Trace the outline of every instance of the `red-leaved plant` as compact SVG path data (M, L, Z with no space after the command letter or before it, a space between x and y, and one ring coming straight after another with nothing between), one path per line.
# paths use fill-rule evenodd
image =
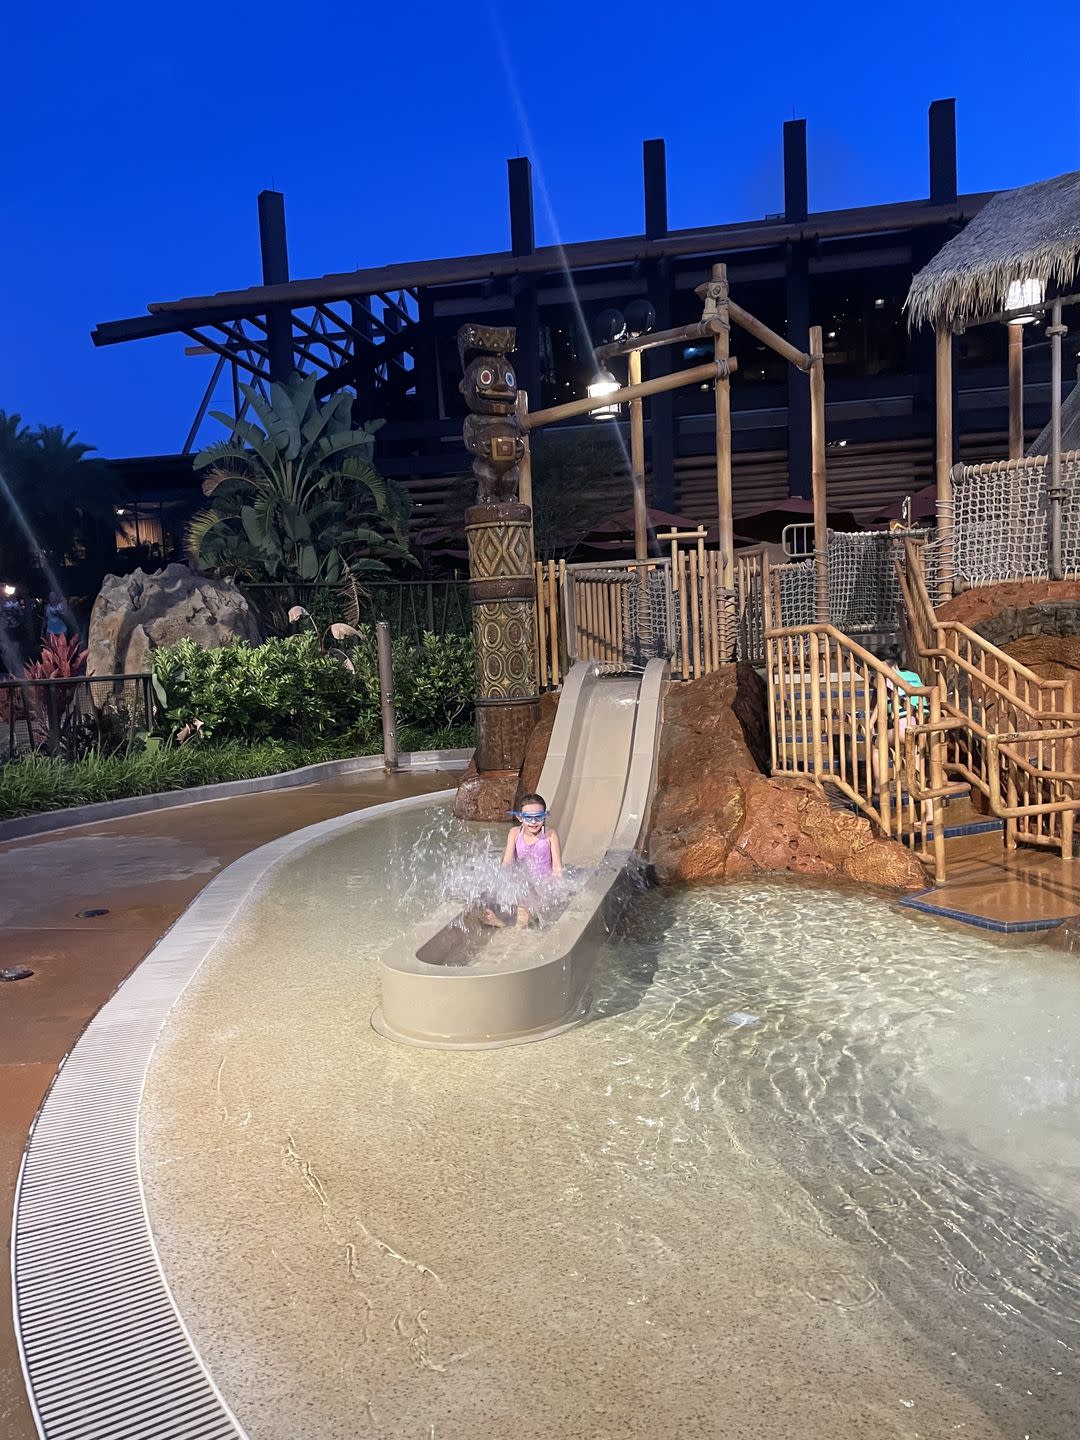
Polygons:
M88 653L87 649L81 648L79 638L65 635L50 634L46 638L39 661L27 662L24 668L26 678L32 680L70 678L82 675Z
M15 678L32 682L36 680L74 678L83 673L88 652L74 636L51 634L46 637L39 660L24 663L24 676ZM0 690L0 723L8 723L14 710L14 720L25 720L35 744L41 744L47 733L46 715L47 709L43 686L18 686ZM55 690L56 714L62 716L74 699L74 687L56 686Z

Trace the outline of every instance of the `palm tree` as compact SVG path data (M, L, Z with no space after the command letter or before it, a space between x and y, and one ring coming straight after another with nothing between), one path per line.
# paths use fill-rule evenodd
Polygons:
M20 416L0 411L0 578L38 590L52 586L65 570L63 581L78 587L81 579L97 583L105 565L115 555L116 507L121 497L117 480L105 463L93 455L94 448L59 426L43 426L34 431L22 423Z
M411 561L407 541L411 501L403 487L379 475L372 462L375 434L382 422L369 422L356 430L351 419L352 396L342 391L321 404L315 400L316 376L295 373L287 383L272 383L269 403L251 385L240 388L260 423L211 412L231 433L196 456L195 467L205 472L202 489L212 503L191 520L186 544L195 565L258 582L337 584L351 577L388 570L387 561Z

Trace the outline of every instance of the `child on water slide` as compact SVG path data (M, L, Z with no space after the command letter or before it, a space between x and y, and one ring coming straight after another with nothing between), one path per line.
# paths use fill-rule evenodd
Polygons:
M520 928L527 926L533 913L541 913L551 901L555 887L553 882L562 878L564 871L559 838L556 831L548 826L548 812L544 797L534 793L524 797L515 816L520 823L509 830L501 868L517 870L521 883L516 905L516 925ZM482 915L487 924L503 927L508 923L495 909L487 907Z

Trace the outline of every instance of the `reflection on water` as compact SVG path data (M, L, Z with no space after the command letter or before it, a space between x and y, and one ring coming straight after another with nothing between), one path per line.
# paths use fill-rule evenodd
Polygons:
M446 1053L393 1046L369 1030L382 949L453 887L487 879L501 852L502 826L482 840L437 809L347 834L277 871L168 1024L142 1114L145 1179L167 1272L211 1370L255 1439L398 1437L631 1440L878 1440L882 1439L1074 1440L1080 1391L1074 1352L1080 1313L1076 1263L1080 1168L1074 1107L1080 1051L1071 1023L1080 1003L1075 961L1041 946L1001 944L868 897L792 883L747 882L682 894L644 893L599 957L590 1021L552 1041L495 1051Z
M885 900L775 879L642 899L604 957L593 1020L624 1012L636 1033L659 1051L676 1052L730 1117L741 1146L766 1145L813 1204L821 1224L863 1252L867 1275L855 1294L832 1303L865 1304L883 1288L916 1319L950 1310L949 1291L975 1296L996 1384L1019 1385L1030 1366L1056 1377L1072 1367L1080 1320L1080 1116L1075 1103L1080 1090L1080 974L1072 958L1043 945L1000 943L900 911ZM1039 1347L1039 1360L1025 1350L1011 1375L1008 1358L1022 1335ZM691 1109L708 1102L695 1087Z

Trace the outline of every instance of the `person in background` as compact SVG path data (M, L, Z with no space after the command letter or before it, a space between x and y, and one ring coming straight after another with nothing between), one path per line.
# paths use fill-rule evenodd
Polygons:
M45 611L44 637L68 634L67 607L62 596L55 591L50 591Z

